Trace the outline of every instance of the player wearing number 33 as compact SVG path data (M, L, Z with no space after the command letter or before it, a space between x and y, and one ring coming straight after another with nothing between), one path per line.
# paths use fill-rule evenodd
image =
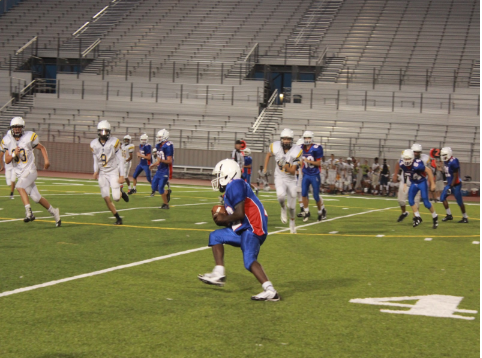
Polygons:
M224 263L224 244L242 248L244 267L252 273L262 285L264 291L252 297L253 300L262 301L279 301L280 298L257 259L261 246L267 238L268 216L262 204L251 189L250 185L241 178L241 170L237 162L231 159L226 159L218 162L212 173L217 176L212 182L213 189L224 193L224 204L225 212L213 212L213 219L218 226L226 226L225 228L216 230L210 233L209 240L209 245L212 249L216 265L212 272L197 276L204 283L220 286L224 286L226 277Z
M285 128L280 135L280 141L276 141L270 144L270 150L266 155L264 165L264 173L266 173L270 157L274 155L276 162L275 175L274 175L277 198L281 207L281 220L283 224L287 223L287 211L285 201L287 195L288 201L288 207L290 215L290 221L289 225L291 233L296 233L295 215L297 196L297 184L296 173L300 164L302 153L301 147L293 145L293 130Z
M118 138L110 137L111 127L108 121L104 120L99 122L97 127L98 133L98 139L94 139L90 144L91 150L93 154L94 164L94 179L98 179L101 194L105 201L108 208L117 219L114 225L122 225L122 220L110 198L110 188L112 191L112 197L115 201L119 201L122 193L122 198L127 202L129 198L126 193L121 192L120 185L124 183L125 171L124 159L122 155L121 144Z
M26 215L24 222L34 221L35 219L30 206L29 196L36 202L41 204L55 218L56 226L61 226L60 214L58 208L53 208L47 200L41 196L36 186L35 181L37 177L37 169L35 163L34 149L40 150L44 159L44 169L48 169L50 164L46 148L40 142L36 133L29 131L24 131L25 126L25 122L22 117L14 117L10 122L11 132L14 140L10 141L8 149L5 153L5 161L7 164L13 161L17 164L14 168L18 180L16 188L19 193L26 210Z
M433 229L438 228L438 216L428 197L428 190L427 177L428 175L430 186L430 190L435 191L435 185L432 170L426 166L422 159L415 159L414 151L410 149L407 149L402 152L402 158L399 163L400 167L408 177L411 183L408 193L408 198L409 204L412 208L414 214L413 223L414 228L422 223L422 219L418 210L418 207L415 201L415 197L419 191L420 191L423 202L426 208L429 209L432 214L433 222Z

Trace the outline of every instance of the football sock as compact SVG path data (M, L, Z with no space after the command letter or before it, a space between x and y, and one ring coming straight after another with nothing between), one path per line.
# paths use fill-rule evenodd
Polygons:
M433 219L434 218L437 217L437 213L434 211L432 214Z
M120 218L119 214L116 212L114 215L116 218L117 219L119 220Z
M468 218L468 217L467 213L463 213L463 218Z
M322 203L321 210L325 209L324 203L323 205Z
M54 208L50 205L49 209L48 207L48 211L53 217L54 213Z
M306 213L309 213L309 207L305 207L304 210Z
M417 211L415 212L414 213L415 218L416 217L420 217L420 213Z
M10 194L10 196L13 196L13 190Z
M303 207L303 203L300 203L299 205L302 210L304 206Z
M447 210L446 208L446 211L447 215L451 215L451 211L449 207Z
M296 211L295 209L291 209L290 207L289 211L290 215L290 218L294 220L294 219L296 215Z
M136 185L135 186L134 184L133 189L136 190Z
M271 282L270 281L266 281L266 282L262 284L262 286L265 291L269 290L274 291L276 291L273 286Z
M219 274L217 275L225 276L225 267L220 265L216 265L213 270L213 272Z
M30 213L31 209L30 204L26 204L28 205L25 205L26 215L28 216Z

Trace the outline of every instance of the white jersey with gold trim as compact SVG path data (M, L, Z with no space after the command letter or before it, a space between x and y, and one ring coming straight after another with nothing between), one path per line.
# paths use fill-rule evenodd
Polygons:
M7 151L12 140L13 142L14 140L15 139L11 136L11 132L9 130L5 136L4 136L0 142L0 151L4 153ZM3 157L3 161L5 165L6 170L13 168L15 165L16 167L16 163L15 161L11 161L13 162L7 164L5 161L5 154Z
M30 131L26 131L18 140L12 139L8 145L8 150L11 156L15 151L16 147L19 147L20 151L18 158L18 161L14 159L15 164L14 165L14 169L18 178L26 171L36 170L35 161L34 149L39 143L39 139L36 133Z
M292 165L299 162L303 152L300 146L294 146L289 150L285 153L280 141L276 141L270 144L270 150L271 154L275 157L275 161L277 162L283 158L287 164L288 163ZM275 177L280 176L288 178L296 179L294 174L290 174L286 172L279 169L278 165L276 165L275 173Z
M96 160L97 168L93 167L95 172L102 172L107 174L116 172L119 173L119 169L123 163L119 161L118 153L120 154L121 147L119 139L115 137L110 137L103 145L99 139L92 140L90 144L91 150ZM124 171L123 169L121 173Z
M133 153L135 149L135 145L133 144L122 144L121 147L122 152L122 156L124 159L125 162L129 157L129 153Z

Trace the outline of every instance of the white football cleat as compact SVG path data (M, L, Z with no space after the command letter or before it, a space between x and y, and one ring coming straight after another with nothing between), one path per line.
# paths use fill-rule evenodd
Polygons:
M277 301L281 300L281 298L277 292L272 290L267 290L262 292L257 295L251 297L252 300L259 301Z
M212 273L200 274L198 275L198 279L203 282L207 284L215 285L221 287L225 286L226 276L220 275L214 272L210 272Z
M59 208L55 208L53 209L54 213L53 215L56 223L56 227L60 227L61 225L60 213Z
M287 211L286 207L281 207L281 221L284 225L285 224L288 222L287 215Z
M297 233L295 220L291 219L290 218L290 222L289 226L290 228L290 232L291 234L295 234Z

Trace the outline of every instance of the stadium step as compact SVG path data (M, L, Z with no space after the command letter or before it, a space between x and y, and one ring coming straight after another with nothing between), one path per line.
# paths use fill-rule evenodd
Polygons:
M26 95L16 103L6 109L0 116L0 133L5 133L9 127L11 119L17 116L25 117L26 114L30 112L34 104L34 100L33 95Z

